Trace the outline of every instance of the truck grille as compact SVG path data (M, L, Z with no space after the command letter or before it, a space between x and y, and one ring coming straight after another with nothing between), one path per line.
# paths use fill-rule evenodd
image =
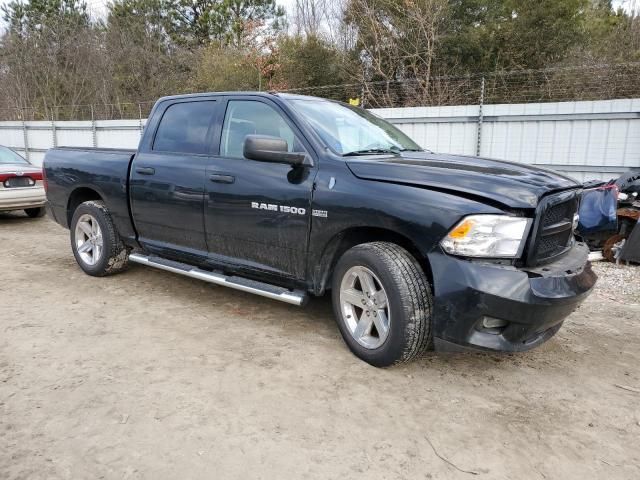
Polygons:
M577 204L570 200L552 206L544 213L543 222L543 228L556 224L563 221L573 221L573 216L577 210Z
M554 256L563 252L568 245L571 236L565 232L560 232L541 238L538 245L537 256L537 260L543 260Z
M570 249L573 242L573 220L579 205L579 191L571 191L548 197L543 200L538 208L536 225L534 227L535 234L533 235L527 263L531 265L537 265L548 262Z

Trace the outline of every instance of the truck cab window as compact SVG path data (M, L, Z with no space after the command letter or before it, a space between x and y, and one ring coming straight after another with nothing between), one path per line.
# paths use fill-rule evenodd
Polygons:
M210 130L215 110L213 101L201 101L199 102L187 102L173 104L166 110L160 122L153 145L153 151L186 153L189 154L208 154L211 143L211 134Z
M289 152L305 152L304 147L297 139L294 133L279 113L267 104L256 101L229 101L228 104L223 127L220 151L222 157L243 158L243 144L246 136L254 134L274 136L286 140Z

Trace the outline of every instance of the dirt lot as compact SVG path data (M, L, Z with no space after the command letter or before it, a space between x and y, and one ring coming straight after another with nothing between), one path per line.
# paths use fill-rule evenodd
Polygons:
M405 366L383 370L372 368L350 354L338 334L327 298L313 301L306 310L139 266L112 278L98 279L83 275L70 252L67 232L46 219L31 220L19 215L0 214L0 478L129 478L420 479L478 478L497 479L640 479L640 292L639 269L596 265L604 279L585 305L570 317L557 337L533 352L516 355L433 356Z

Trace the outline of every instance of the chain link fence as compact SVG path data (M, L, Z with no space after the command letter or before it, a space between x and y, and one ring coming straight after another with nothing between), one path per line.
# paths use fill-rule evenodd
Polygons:
M570 67L540 70L525 70L463 76L446 76L398 81L381 81L292 89L286 92L317 96L339 100L355 98L360 99L360 104L368 108L382 108L426 106L474 105L483 97L485 104L502 104L600 100L635 98L640 98L640 62L623 64Z
M42 107L38 108L34 107L0 109L0 121L91 121L137 119L142 120L147 118L155 102L156 101L148 101L136 103L100 104L92 105L69 105L49 107Z
M483 99L484 104L504 104L640 98L640 62L610 65L596 65L556 68L540 70L509 71L465 76L439 76L421 79L365 82L280 90L284 92L315 96L342 101L357 100L362 107L373 108L428 106L475 105ZM0 109L0 120L26 121L41 120L46 121L144 119L150 113L154 99L147 102L86 105L75 105Z

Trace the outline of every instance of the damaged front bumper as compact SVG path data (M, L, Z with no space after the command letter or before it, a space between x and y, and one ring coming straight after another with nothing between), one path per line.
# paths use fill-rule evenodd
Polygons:
M442 252L435 252L429 255L434 287L434 306L433 315L434 345L437 350L482 350L512 352L529 350L545 342L558 331L566 317L575 310L591 291L597 279L587 259L589 249L582 243L576 243L572 249L558 261L535 268L520 268L486 262L466 260L450 256Z

